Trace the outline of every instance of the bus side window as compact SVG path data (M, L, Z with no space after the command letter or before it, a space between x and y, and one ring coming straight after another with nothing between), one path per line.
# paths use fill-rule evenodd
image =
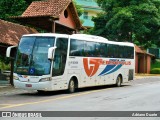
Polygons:
M108 44L108 57L110 58L114 58L114 46L112 44Z
M88 57L93 57L94 56L93 52L94 54L94 42L84 42L85 46L84 44L85 48L84 46L85 51L85 55L83 56Z
M119 58L123 58L123 46L119 46L119 50L118 48L119 52Z
M77 40L75 39L71 39L70 46L70 51L69 55L72 56L83 56L85 54L84 45L84 41Z

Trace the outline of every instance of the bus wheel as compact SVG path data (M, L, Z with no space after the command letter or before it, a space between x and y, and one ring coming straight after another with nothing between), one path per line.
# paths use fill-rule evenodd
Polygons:
M69 93L74 93L75 91L75 81L71 79L69 83L68 90Z
M119 74L116 81L116 86L119 87L121 87L122 82L122 78Z

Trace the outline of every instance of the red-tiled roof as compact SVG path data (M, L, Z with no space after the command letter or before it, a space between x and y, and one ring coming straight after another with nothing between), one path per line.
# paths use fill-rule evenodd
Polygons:
M31 4L22 15L22 17L26 17L41 16L55 16L53 17L57 16L56 17L60 15L62 12L63 11L66 9L71 2L71 0L48 0L44 1L40 1L32 2Z
M152 57L155 57L155 55L148 53L144 50L143 50L139 47L136 45L135 46L135 52L138 53L142 54L146 54Z
M32 2L29 6L21 16L12 16L12 18L17 19L17 20L22 22L23 23L22 21L25 19L26 19L30 20L34 18L36 19L36 18L40 20L41 19L42 21L43 17L50 17L54 20L55 20L59 19L60 15L67 9L68 6L71 11L71 13L73 17L73 21L74 21L76 25L76 29L80 30L81 29L85 29L82 25L79 19L79 17L75 7L72 1L73 0L46 0L42 1L36 1ZM35 23L28 23L33 25Z
M141 48L135 45L135 51L138 53L145 53Z
M9 22L2 20L0 20L0 43L11 45L17 45L22 35L25 34L38 33L35 29L27 27L17 24Z

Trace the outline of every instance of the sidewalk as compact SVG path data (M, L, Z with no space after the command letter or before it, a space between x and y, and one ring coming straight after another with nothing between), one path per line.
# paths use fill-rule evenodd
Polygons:
M2 88L10 86L10 83L9 78L10 80L9 75L4 74L0 73L0 88Z
M160 74L147 74L139 73L137 74L136 72L135 76L160 76Z
M10 87L11 86L9 82L9 80L0 80L0 89L6 87Z
M14 87L10 85L9 80L0 80L0 94L4 93L5 94L7 92L12 92L10 91L16 89Z
M134 78L135 80L138 79L151 77L160 77L160 74L144 74L140 73L142 74L135 74Z

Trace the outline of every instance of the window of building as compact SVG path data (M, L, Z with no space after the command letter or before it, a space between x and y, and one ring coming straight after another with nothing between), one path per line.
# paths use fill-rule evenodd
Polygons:
M88 19L88 12L84 12L83 17L84 19Z
M66 10L65 9L64 14L65 18L69 17L68 16L68 11Z

